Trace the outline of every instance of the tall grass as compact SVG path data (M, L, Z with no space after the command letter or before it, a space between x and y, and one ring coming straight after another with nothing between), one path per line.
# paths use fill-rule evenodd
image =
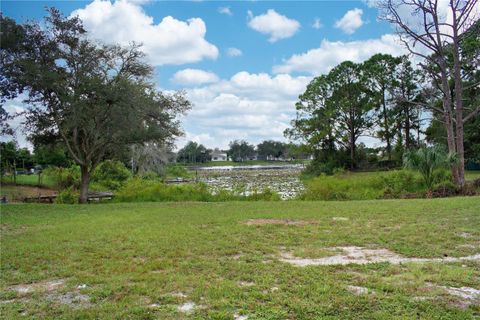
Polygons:
M206 184L201 183L176 185L174 184L166 184L159 181L151 180L147 180L139 178L131 178L115 195L115 201L124 202L143 202L148 201L152 202L171 201L195 201L206 202L229 201L235 200L238 201L246 200L253 201L260 200L273 201L280 200L279 195L268 190L247 195L243 195L237 192L222 190L213 195L208 189Z
M426 189L426 185L420 174L406 170L397 170L386 172L376 172L373 174L361 174L343 173L331 176L322 175L305 182L305 191L299 195L299 199L306 200L359 200L406 197L411 194L422 195ZM444 170L437 170L434 174L434 180L436 184L450 183L451 178L449 172Z

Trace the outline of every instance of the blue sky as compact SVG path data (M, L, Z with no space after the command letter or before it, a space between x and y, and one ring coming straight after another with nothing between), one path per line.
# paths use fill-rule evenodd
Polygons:
M45 14L45 6L55 6L66 15L76 14L81 17L91 37L104 42L114 41L124 43L131 41L142 42L150 61L156 68L156 82L161 90L185 90L195 106L183 120L186 137L178 140L178 146L182 146L187 140L194 140L210 147L227 147L229 141L236 139L245 139L255 144L265 139L284 140L282 133L295 115L295 100L313 77L326 72L332 67L344 60L362 61L379 51L396 55L405 52L396 41L390 26L377 20L377 10L363 1L140 1L98 1L2 1L2 13L20 22L30 19L40 20ZM22 108L20 101L13 101L10 106L10 110ZM23 138L19 132L18 140L23 145ZM376 141L366 140L372 145Z

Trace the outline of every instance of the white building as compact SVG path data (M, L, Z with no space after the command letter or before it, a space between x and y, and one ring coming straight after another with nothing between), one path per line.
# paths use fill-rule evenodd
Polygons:
M228 161L228 157L226 153L224 152L223 152L217 148L211 153L212 161Z

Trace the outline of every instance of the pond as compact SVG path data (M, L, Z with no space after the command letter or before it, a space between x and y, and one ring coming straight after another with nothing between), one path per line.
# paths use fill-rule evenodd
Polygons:
M297 194L303 190L303 185L299 177L304 165L295 164L290 165L265 165L243 166L204 167L197 167L191 171L195 171L198 181L206 183L212 193L216 193L221 189L240 192L247 195L256 192L261 192L266 189L276 192L285 200L294 198Z

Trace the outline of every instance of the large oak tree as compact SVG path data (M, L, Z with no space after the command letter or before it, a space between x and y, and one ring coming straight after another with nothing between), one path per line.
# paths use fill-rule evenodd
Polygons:
M81 167L81 188L79 201L84 204L87 200L88 188L91 174L97 165L108 155L112 155L129 145L142 144L146 142L171 143L173 138L181 134L177 117L191 106L182 93L168 95L158 91L152 81L153 69L145 60L144 55L135 44L125 47L113 45L103 45L90 41L78 18L64 18L57 9L49 9L49 15L42 26L37 23L26 23L20 26L10 19L2 17L1 23L2 31L8 39L17 39L1 49L1 70L2 97L11 97L22 91L28 92L26 118L26 126L34 135L59 137L68 150L72 158ZM7 33L16 32L15 37Z

